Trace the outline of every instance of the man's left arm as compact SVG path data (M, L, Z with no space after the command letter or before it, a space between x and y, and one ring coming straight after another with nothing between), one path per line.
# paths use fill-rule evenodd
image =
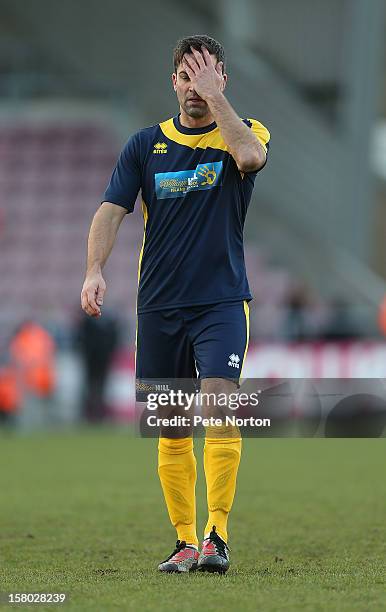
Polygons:
M224 77L222 73L222 62L218 62L215 67L212 63L208 50L203 45L201 53L191 47L192 54L185 55L183 59L183 65L197 93L205 100L227 146L238 167L241 172L254 172L263 167L266 161L266 149L252 130L240 119L223 93L224 83Z
M236 162L238 169L242 172L253 172L258 170L263 167L266 161L266 150L250 128L240 119L223 93L219 92L212 96L207 97L206 101L230 153Z

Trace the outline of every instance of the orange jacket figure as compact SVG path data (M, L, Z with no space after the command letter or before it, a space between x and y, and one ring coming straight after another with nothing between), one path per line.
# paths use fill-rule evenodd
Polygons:
M10 365L5 366L0 368L0 412L12 413L17 411L21 404L21 393L18 384L16 369Z
M385 335L386 335L386 295L382 300L379 306L378 315L378 324L381 332Z
M48 397L53 392L55 385L55 345L53 340L49 333L39 325L33 322L27 322L21 326L11 342L10 349L11 354L15 363L19 369L24 389L40 397Z

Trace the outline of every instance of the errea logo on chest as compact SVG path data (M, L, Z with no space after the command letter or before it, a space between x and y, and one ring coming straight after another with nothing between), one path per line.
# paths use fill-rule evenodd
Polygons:
M153 154L163 154L167 153L167 143L163 142L158 142L154 145Z

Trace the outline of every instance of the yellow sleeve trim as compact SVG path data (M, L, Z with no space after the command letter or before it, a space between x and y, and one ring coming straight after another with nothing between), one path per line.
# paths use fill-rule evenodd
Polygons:
M267 128L257 120L250 118L246 119L252 123L251 128L253 132L267 153L267 148L266 146L270 139L270 134Z

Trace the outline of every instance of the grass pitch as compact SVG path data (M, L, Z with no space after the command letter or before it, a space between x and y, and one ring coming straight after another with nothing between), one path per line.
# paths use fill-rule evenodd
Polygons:
M22 437L0 434L0 592L67 592L70 601L62 606L33 606L33 609L95 610L191 611L323 611L386 610L386 511L385 440L289 439L245 439L236 500L230 521L231 568L226 576L208 574L164 575L157 572L157 564L171 552L176 538L168 520L156 471L157 441L133 438L130 433L107 428ZM200 469L197 489L199 530L203 528L206 519L204 482L202 467L202 439L195 444Z

